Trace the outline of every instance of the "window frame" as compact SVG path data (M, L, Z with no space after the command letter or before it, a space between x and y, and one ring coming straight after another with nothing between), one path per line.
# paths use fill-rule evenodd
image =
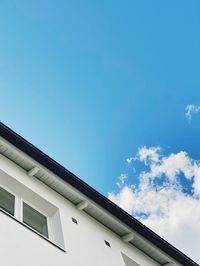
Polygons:
M14 192L6 186L1 184L0 185L1 188L9 193L14 196L14 215L13 215L7 211L0 207L0 213L2 213L6 215L15 221L39 236L62 251L66 253L65 247L65 243L63 246L58 243L58 244L55 242L53 236L55 228L54 229L51 225L51 218L49 214L43 211L30 202L30 200L28 201L18 193ZM27 224L23 222L23 203L24 203L29 206L34 210L38 212L46 218L48 236L47 238L46 236ZM60 212L58 208L56 207L58 212Z
M50 226L50 221L49 216L40 210L32 204L31 203L27 201L22 199L21 202L21 223L28 227L35 232L45 238L49 240L50 240L50 234L51 236L50 231L51 231ZM46 219L47 233L48 237L41 233L36 229L24 222L24 204L26 204L26 205L34 210L45 217Z
M51 230L50 226L50 222L49 215L45 213L32 204L30 202L23 199L18 195L11 190L4 186L3 187L0 183L0 190L1 188L10 194L14 197L14 212L13 214L9 212L5 209L0 206L0 210L3 212L16 219L27 227L28 227L35 232L45 238L49 240L50 240ZM24 204L31 208L37 212L42 215L46 218L47 234L49 236L46 236L23 221L24 217ZM17 214L18 212L18 216Z
M17 197L16 193L15 193L9 189L8 189L5 187L1 185L0 184L0 188L1 188L13 196L14 196L14 214L9 213L9 212L0 206L0 209L4 212L12 217L16 217L16 201Z

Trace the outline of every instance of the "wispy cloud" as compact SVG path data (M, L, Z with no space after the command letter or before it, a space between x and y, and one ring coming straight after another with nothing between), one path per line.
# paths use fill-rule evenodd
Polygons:
M148 148L145 146L144 146L139 149L138 150L138 154L137 152L136 156L127 158L126 161L128 164L129 165L134 161L138 160L145 163L146 166L149 161L152 162L157 162L159 159L159 153L157 152L161 151L161 148L159 147L154 147Z
M124 186L125 182L126 178L127 180L127 175L125 174L121 174L118 178L118 179L117 183L116 183L119 188L122 188Z
M185 109L186 110L185 114L186 118L190 121L192 118L193 114L199 113L200 111L200 105L195 105L189 104L191 105L187 105Z
M130 163L134 164L134 159L144 163L145 170L138 174L139 185L129 185L126 183L127 177L130 184L132 179L126 175L122 175L123 182L121 182L117 193L112 192L108 194L108 198L117 204L173 244L194 259L200 262L199 248L200 240L200 233L199 229L200 225L200 163L190 158L186 152L182 151L165 156L160 147L143 147L139 149L137 154Z

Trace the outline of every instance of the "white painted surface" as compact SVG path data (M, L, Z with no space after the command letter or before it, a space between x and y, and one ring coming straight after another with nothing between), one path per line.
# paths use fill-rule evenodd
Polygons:
M4 157L0 155L0 185L12 192L17 194L20 189L22 197L28 197L24 191L29 191L29 200L41 210L49 215L52 209L59 210L56 214L60 217L61 224L56 223L53 218L51 226L62 231L66 253L44 239L0 211L0 247L1 261L2 265L11 266L57 266L55 265L64 266L125 266L121 253L122 252L132 259L138 264L142 266L155 266L159 264L154 261L129 243L125 243L115 234L85 213L84 211L80 212L77 208L63 197L38 180L33 177L28 176L24 170ZM51 241L60 242L58 240L54 234ZM78 224L73 223L71 219L73 216L78 222ZM110 243L111 247L106 246L104 240L106 240ZM19 184L15 188L13 184ZM31 199L30 195L35 195ZM19 209L16 213L20 213Z

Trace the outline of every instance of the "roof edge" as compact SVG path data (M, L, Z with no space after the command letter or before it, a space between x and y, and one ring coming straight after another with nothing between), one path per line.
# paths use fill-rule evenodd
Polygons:
M173 246L154 232L140 222L104 196L83 181L71 172L40 150L1 122L0 123L0 136L9 142L17 148L51 171L65 181L74 187L79 191L110 213L129 227L131 228L158 248L178 262L186 266L200 266L187 256Z

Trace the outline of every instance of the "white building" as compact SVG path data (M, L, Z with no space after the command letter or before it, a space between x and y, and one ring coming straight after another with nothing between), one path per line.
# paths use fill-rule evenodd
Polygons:
M79 266L134 266L181 265L194 266L198 264L193 261L142 224L85 183L35 147L0 122L0 243L1 265L8 266Z

